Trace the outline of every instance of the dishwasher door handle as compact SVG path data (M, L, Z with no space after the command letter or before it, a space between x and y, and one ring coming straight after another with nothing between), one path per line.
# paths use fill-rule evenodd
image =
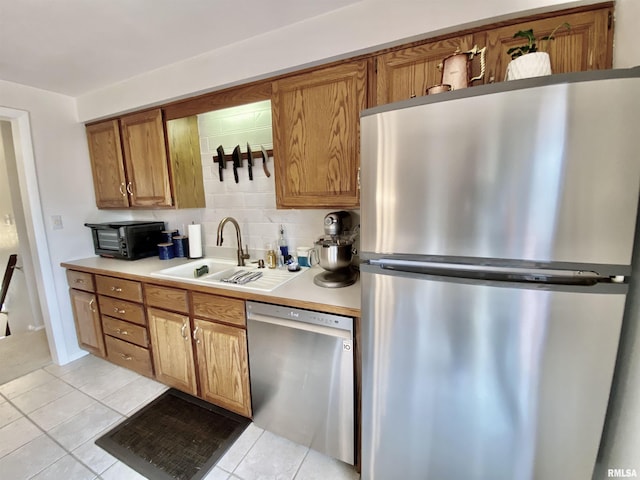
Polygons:
M352 335L350 331L337 328L334 328L322 325L312 324L305 322L268 316L254 313L250 313L247 317L248 320L252 320L263 323L267 323L293 329L311 332L348 340L352 340Z

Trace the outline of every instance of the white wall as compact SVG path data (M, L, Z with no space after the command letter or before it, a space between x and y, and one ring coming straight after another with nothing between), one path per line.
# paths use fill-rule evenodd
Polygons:
M50 306L43 316L50 342L55 342L55 349L51 348L53 359L63 364L85 353L78 349L64 270L59 265L62 261L90 256L94 253L83 221L96 211L84 126L78 122L75 100L69 97L0 80L0 115L7 112L25 112L30 131L22 131L26 142L13 142L19 150L23 144L31 144L32 152L17 152L17 157L29 159L34 154L37 185L42 215L34 220L44 223L44 229L32 232L48 249L46 262L50 263L51 277L38 278L39 283L53 281L53 285L46 284L47 289L52 291L51 297L42 304ZM52 230L51 215L62 215L63 230Z
M249 79L268 77L277 72L295 69L302 65L317 63L336 56L349 56L361 50L375 50L378 46L410 37L445 31L457 31L463 23L488 23L491 18L502 16L513 17L520 16L523 10L570 6L595 2L590 0L570 3L560 0L487 0L480 2L465 0L424 1L420 0L364 0L342 9L234 44L127 80L115 85L78 97L79 118L83 121L99 118L176 98L190 96L197 92L211 91L229 85L245 82Z

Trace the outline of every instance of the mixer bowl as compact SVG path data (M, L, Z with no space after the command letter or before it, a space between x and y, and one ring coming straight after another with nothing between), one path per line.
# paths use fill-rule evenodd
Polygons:
M317 253L319 264L323 269L330 271L337 271L347 268L351 263L353 255L353 248L352 243L347 243L341 244L322 242L316 242L315 249Z

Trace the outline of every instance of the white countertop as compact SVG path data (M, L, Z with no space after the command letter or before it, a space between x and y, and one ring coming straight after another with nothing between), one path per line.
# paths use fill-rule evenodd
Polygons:
M301 308L345 314L356 316L360 316L360 279L352 286L337 288L326 288L318 286L313 283L314 275L325 271L317 266L310 268L303 268L303 272L270 292L260 291L253 291L239 287L222 285L217 285L213 287L205 287L187 282L182 282L150 276L152 272L194 261L193 259L179 258L168 260L161 260L157 257L153 257L132 261L104 258L96 256L62 263L65 268L75 268L96 273L107 273L111 272L126 276L141 277L140 280L153 283L167 283L190 288L211 290L212 293L227 294L240 298L292 306ZM227 259L211 259L217 262L228 263Z

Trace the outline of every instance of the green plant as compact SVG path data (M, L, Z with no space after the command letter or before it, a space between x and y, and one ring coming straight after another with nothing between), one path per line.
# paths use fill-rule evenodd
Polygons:
M528 53L533 53L538 51L537 40L534 35L532 28L528 30L522 30L515 33L513 38L523 38L527 40L527 44L525 45L513 47L507 50L507 54L513 59ZM548 35L539 39L540 42L552 40L555 34L560 28L565 27L569 30L570 28L570 24L565 22L559 25Z

